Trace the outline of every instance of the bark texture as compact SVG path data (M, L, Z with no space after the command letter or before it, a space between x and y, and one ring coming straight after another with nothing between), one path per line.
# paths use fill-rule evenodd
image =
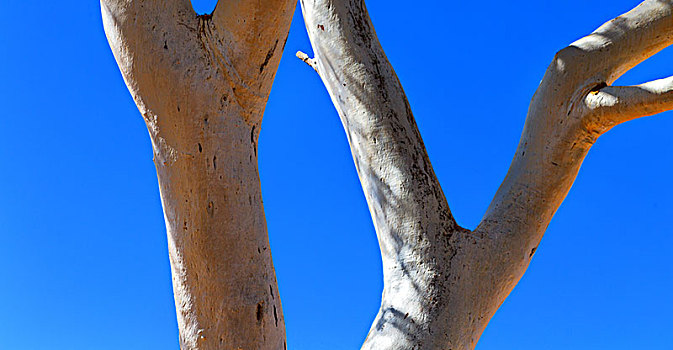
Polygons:
M295 4L294 0L234 0L218 5L213 14L197 16L188 0L101 0L104 27L108 40L126 83L147 125L152 142L167 230L175 300L182 349L285 349L285 327L270 250L262 202L257 163L257 142L263 112L286 40Z
M383 259L384 285L381 307L362 349L473 349L490 319L525 272L551 219L570 189L585 156L598 137L620 122L673 109L673 82L670 78L630 87L610 86L620 75L673 42L672 1L647 0L631 11L606 23L590 35L577 41L556 54L531 102L521 139L508 173L478 227L472 231L459 227L454 220L428 158L403 90L380 45L362 0L301 0L305 22L315 57L311 58L300 52L298 57L313 67L321 77L341 118L376 229Z

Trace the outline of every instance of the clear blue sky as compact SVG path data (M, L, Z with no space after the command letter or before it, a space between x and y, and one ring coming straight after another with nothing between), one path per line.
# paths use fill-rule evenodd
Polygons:
M121 78L103 33L97 0L50 1L0 1L0 335L0 350L179 349L164 225L150 143L145 126ZM477 350L529 349L673 349L673 214L672 113L620 125L600 139L588 156L574 186L550 226L526 275L492 320ZM405 88L432 161L457 221L463 226L474 228L503 178L517 144L530 99L554 52L639 3L634 0L496 1L427 1L369 0L368 6L382 43ZM379 255L373 228L340 122L316 73L294 57L295 50L311 51L298 10L265 115L259 148L261 177L271 243L287 325L288 347L293 350L358 349L378 308L382 285ZM626 75L619 83L630 84L673 75L673 50L667 50ZM193 2L199 12L209 11L215 0Z

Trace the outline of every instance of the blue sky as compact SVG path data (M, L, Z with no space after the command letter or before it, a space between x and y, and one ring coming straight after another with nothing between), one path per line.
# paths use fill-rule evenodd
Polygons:
M0 349L179 349L164 226L149 138L142 120L125 87L103 33L97 0L53 1L0 1L0 298ZM488 326L477 349L673 349L673 286L672 161L673 114L667 113L621 125L600 138L589 154L571 192L553 220L529 270ZM369 0L368 7L380 39L405 88L432 161L455 217L464 227L475 228L505 174L519 138L530 99L555 52L639 2L622 0L408 2ZM285 315L289 349L358 349L378 308L382 285L380 258L373 228L339 119L316 73L293 56L296 50L311 52L299 10L295 18L264 118L259 148L261 179L271 243ZM625 75L618 83L631 84L673 75L673 50L666 50ZM193 1L198 12L210 11L215 1Z

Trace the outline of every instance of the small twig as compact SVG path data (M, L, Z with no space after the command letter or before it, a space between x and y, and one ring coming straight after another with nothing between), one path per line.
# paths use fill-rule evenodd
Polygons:
M311 59L307 54L301 51L297 51L296 56L298 58L307 64L311 67L317 72L318 72L317 64L315 59Z

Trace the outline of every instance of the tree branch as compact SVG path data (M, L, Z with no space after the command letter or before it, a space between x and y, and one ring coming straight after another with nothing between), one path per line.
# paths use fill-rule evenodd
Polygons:
M315 56L313 61L342 121L378 237L383 261L384 289L381 307L362 349L381 349L444 348L451 341L457 346L471 342L472 327L448 320L466 318L472 309L457 304L469 305L474 296L467 288L457 288L459 271L467 266L460 260L474 251L460 248L460 240L473 240L454 220L430 162L403 89L378 40L363 1L359 0L302 0L302 8L306 26Z
M673 20L670 1L647 0L631 11L603 25L590 35L577 41L557 53L547 70L531 102L521 138L510 168L475 233L490 237L498 248L491 252L494 261L499 261L511 283L503 285L498 298L504 299L524 273L550 221L569 191L588 152L599 136L618 123L672 108L670 78L633 87L613 87L607 86L623 73L673 42Z
M317 65L314 59L312 59L305 53L301 51L297 51L296 53L296 57L298 58L315 70L319 74L318 70Z
M641 61L673 43L673 19L670 1L647 0L629 12L606 23L590 35L575 42L554 57L531 103L520 143L509 171L477 230L508 237L515 234L529 252L536 246L551 218L569 190L588 150L599 136L617 123L668 109L670 79L666 79L628 88L610 87L605 85Z
M585 102L586 106L591 110L589 113L614 125L638 118L652 115L673 109L673 77L669 77L634 86L608 86L597 91L593 91L587 95Z
M671 15L673 8L673 2L669 0L646 0L630 11L602 25L591 34L572 43L569 47L569 51L580 50L577 56L573 57L576 63L585 64L590 61L593 65L585 66L585 78L597 78L609 85L625 72L673 43L673 22Z
M115 23L122 30L129 29L125 38L132 38L131 30L135 31L137 35L147 35L151 32L156 30L156 24L161 23L162 25L171 26L180 21L181 16L186 15L191 17L196 15L192 8L191 0L136 0L132 1L112 0L101 0L101 9L103 13L103 18L106 23ZM151 26L155 26L153 30Z
M193 11L190 0L139 0L133 1L111 0L100 0L101 12L106 35L126 83L134 88L130 90L132 94L138 89L144 89L144 87L138 86L139 82L152 79L140 79L140 77L149 77L153 75L164 76L170 76L175 71L174 56L183 54L183 50L197 49L188 32L188 28L196 29L195 19L196 15Z

